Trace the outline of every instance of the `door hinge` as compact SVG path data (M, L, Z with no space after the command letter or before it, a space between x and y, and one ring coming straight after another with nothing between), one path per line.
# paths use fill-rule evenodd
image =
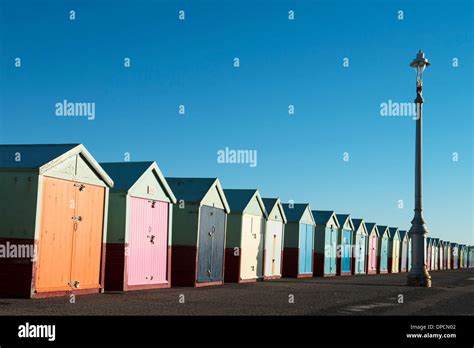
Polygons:
M78 187L79 189L79 191L83 191L85 189L85 185L84 184L76 183L75 182L74 187Z

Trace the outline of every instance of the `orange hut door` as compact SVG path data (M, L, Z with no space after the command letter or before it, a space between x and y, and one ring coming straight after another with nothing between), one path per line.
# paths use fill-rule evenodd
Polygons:
M100 288L101 255L102 247L103 225L104 200L105 190L103 187L79 183L74 183L77 187L76 200L76 210L74 219L73 234L74 238L72 251L71 274L71 288L84 289Z
M102 234L104 203L105 189L101 187L52 178L44 177L42 215L42 219L37 260L38 264L36 278L36 292L62 291L78 289L99 288L102 240Z
M69 286L72 256L71 252L73 243L73 223L72 216L74 216L75 207L74 206L76 190L70 181L44 177L43 182L42 212L41 221L41 228L37 254L36 292L69 290Z

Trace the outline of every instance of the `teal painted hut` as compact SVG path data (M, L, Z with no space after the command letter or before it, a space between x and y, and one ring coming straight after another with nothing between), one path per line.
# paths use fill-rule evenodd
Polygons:
M389 230L388 226L380 225L376 225L379 233L378 256L378 274L383 274L388 273L388 263L389 241Z
M363 219L352 219L354 227L353 238L354 244L352 260L352 271L354 275L361 274L366 274L366 257L368 238L368 232L365 223Z
M314 255L313 262L314 276L321 276L323 277L336 275L337 243L338 232L339 224L336 215L334 211L321 211L313 210L312 213L316 222L315 235Z
M296 277L300 278L313 276L313 257L314 237L315 221L310 208L309 204L294 204L283 204L284 212L287 218L287 224L285 228L283 262L283 277Z
M338 239L339 249L337 261L337 275L347 276L352 274L352 256L353 234L354 230L355 230L350 214L336 214L337 219L339 223L338 235Z

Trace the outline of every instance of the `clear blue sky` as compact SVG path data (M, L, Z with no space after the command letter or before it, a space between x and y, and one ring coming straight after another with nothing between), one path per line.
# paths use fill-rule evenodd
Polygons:
M157 1L26 1L0 0L0 143L84 143L98 161L122 161L124 152L130 152L132 160L156 160L166 176L218 176L225 188L258 188L264 196L279 196L285 201L310 202L313 209L329 209L379 223L408 229L413 215L415 121L407 117L380 117L380 103L389 101L410 102L414 99L415 73L408 65L421 47L432 64L424 75L424 207L430 235L444 239L473 244L473 8L472 1ZM96 102L96 119L55 117L55 104L64 100L75 102ZM257 166L218 164L216 152L225 148L258 150ZM178 21L179 9L186 11L186 21ZM131 57L131 68L123 68L124 57ZM240 57L241 68L233 68L233 57ZM180 103L186 106L186 116L177 114ZM295 105L295 115L287 115L288 104ZM69 10L76 10L76 21L69 21ZM295 21L288 21L288 10L295 10ZM21 57L22 68L14 68L15 57ZM349 57L350 67L342 67L343 57ZM397 10L404 11L404 20L397 20ZM452 162L452 152L459 153L459 162ZM459 58L459 67L452 68L453 57ZM343 162L343 152L349 152L349 162ZM404 200L404 209L397 208L399 199Z

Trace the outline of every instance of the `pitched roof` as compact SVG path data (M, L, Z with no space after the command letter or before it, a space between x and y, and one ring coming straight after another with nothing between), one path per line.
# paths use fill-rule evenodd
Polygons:
M379 236L378 229L376 227L378 226L374 223L368 222L365 223L368 233L369 233L369 236L375 228L376 235Z
M389 234L390 238L394 238L398 231L398 228L396 227L389 227Z
M306 209L306 208L310 205L306 203L292 204L292 208L290 208L290 204L286 203L283 204L284 211L288 221L291 222L299 222L301 219Z
M149 170L153 171L158 178L159 184L172 203L176 203L176 198L173 193L156 162L152 161L145 161L141 162L113 162L101 163L102 168L114 179L114 188L110 190L113 192L128 192L142 176L145 172Z
M19 144L15 145L0 145L0 168L21 168L36 169L44 165L62 155L72 149L80 145L81 144L30 144L26 145ZM21 156L21 160L16 161L16 156L17 152Z
M351 222L353 220L350 218L350 214L336 214L336 216L341 228L343 227L348 219L350 219ZM352 226L353 228L353 224L352 222Z
M111 176L114 181L114 188L110 191L128 191L151 165L153 164L153 161L148 161L144 162L110 162L100 163L103 169Z
M200 203L211 188L217 178L188 178L166 177L168 183L178 200L183 200L189 203Z
M333 211L314 210L312 211L316 224L319 225L326 225L329 221L334 214L335 216L335 212Z
M399 230L400 238L402 241L405 237L406 236L408 237L407 231L405 230Z
M270 213L273 208L277 202L278 200L278 198L262 198L262 200L268 213Z
M388 231L388 226L382 225L377 225L377 228L379 232L379 235L383 235L386 231L387 229Z
M0 169L18 169L37 170L40 175L49 170L70 157L80 154L96 174L109 187L113 187L114 183L113 181L82 144L17 144L15 145L0 145ZM16 159L19 154L19 160Z
M285 213L281 202L279 198L262 198L262 200L263 202L268 215L270 215L270 213L275 205L278 204L279 210L281 214L283 222L286 224L287 222L286 214Z
M233 213L236 212L243 212L257 191L256 189L223 189L230 207Z
M362 223L363 221L363 219L352 219L352 221L354 225L354 230L357 231Z

